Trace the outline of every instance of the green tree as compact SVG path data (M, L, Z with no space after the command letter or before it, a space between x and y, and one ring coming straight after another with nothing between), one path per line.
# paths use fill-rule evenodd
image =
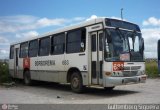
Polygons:
M6 63L0 62L0 83L7 82L9 81L9 73L8 64Z

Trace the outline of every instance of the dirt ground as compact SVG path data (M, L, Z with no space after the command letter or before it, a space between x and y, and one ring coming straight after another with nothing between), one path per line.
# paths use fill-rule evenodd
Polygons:
M115 87L113 91L107 91L103 89L87 88L83 94L79 94L75 93L72 92L69 85L58 84L52 83L40 82L36 82L36 84L32 86L25 86L21 83L16 84L16 86L10 87L8 87L0 86L0 104L5 104L3 103L12 104L114 104L112 103L121 104L160 104L160 79L148 79L146 83L142 84L127 85Z

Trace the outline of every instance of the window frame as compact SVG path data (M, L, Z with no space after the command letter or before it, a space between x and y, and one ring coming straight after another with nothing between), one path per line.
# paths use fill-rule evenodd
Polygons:
M66 38L65 32L61 32L63 33L60 33L52 35L51 40L51 48L50 50L51 52L50 51L51 55L57 55L64 54L65 50L65 37ZM56 43L55 45L54 40L54 38L57 37L62 37L62 36L59 35L65 35L63 37L64 37L63 41L64 39L64 42L62 43ZM56 46L57 45L63 45L63 50L62 51L64 52L54 52L54 46Z
M19 58L27 58L28 56L28 42L29 41L20 43L20 47ZM26 56L22 56L22 46L23 44L27 44L27 51L26 54L27 52Z
M49 56L50 54L51 43L51 39L50 36L46 36L46 37L41 38L40 37L39 42L38 55L39 56ZM45 39L48 39L49 37L49 47L48 45L49 49L47 54L43 54L45 53L42 54L40 53L41 45L41 41Z
M86 34L87 36L86 31L87 33L86 27L81 27L83 28L79 28L72 30L68 31L66 35L66 53L69 54L76 53L80 53L85 52L86 48ZM80 41L76 40L74 41L70 41L69 43L68 39L69 33L76 32L77 31L81 31L81 36ZM70 51L68 51L68 44L73 44L74 43L80 43L80 51L74 51L76 52ZM82 40L84 44L84 47L82 51L81 50L82 47L81 46ZM83 36L83 34L84 34L84 35Z
M38 56L38 51L39 51L39 40L37 39L32 40L29 42L29 44L28 44L28 57L37 57ZM30 52L31 50L30 50L30 45L32 42L35 42L35 41L37 42L37 47L36 48L32 48L32 50L34 50L35 51L36 50L36 55L30 55ZM37 50L36 49L37 49Z
M14 59L14 45L11 45L10 48L10 57L8 58L13 59ZM13 51L13 52L12 53L12 51Z

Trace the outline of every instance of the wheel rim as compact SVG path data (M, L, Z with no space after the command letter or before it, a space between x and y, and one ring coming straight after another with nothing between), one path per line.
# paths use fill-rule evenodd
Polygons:
M72 85L74 88L78 88L79 84L79 79L76 77L74 77L72 81Z

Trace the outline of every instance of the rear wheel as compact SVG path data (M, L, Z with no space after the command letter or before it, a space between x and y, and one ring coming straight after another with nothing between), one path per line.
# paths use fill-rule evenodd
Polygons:
M30 72L29 71L25 71L24 74L24 84L27 85L31 85L32 81L30 76Z
M71 76L71 88L73 92L79 93L83 92L83 88L84 90L83 85L82 78L79 72L74 72Z

